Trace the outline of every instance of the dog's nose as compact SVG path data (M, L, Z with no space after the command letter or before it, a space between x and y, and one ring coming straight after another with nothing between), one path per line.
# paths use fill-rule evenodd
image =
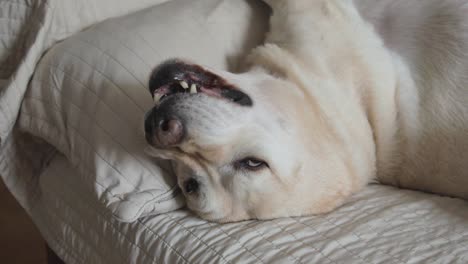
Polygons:
M178 118L173 116L169 116L164 113L164 111L158 111L154 109L146 114L145 121L145 133L146 139L150 145L156 144L159 146L165 147L174 146L178 144L182 141L184 134L184 130L182 121Z
M163 118L158 121L158 126L156 134L159 144L163 146L173 146L178 144L182 141L183 135L183 127L182 123L179 119L175 118Z

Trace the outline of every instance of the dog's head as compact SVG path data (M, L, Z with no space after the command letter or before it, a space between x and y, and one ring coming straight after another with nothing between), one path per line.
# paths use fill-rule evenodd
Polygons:
M171 160L178 183L186 198L188 207L204 219L221 222L237 221L254 218L264 219L326 212L336 207L361 183L357 178L359 171L349 155L349 146L345 146L342 135L344 124L340 124L341 120L328 120L325 108L295 83L283 77L276 77L259 68L243 74L236 74L212 69L178 60L171 60L160 65L152 73L149 86L156 104L145 116L145 131L149 155Z

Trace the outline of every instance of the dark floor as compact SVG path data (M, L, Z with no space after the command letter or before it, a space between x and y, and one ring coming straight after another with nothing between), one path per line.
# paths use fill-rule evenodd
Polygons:
M44 264L47 262L45 244L40 234L28 216L20 205L16 201L6 188L1 179L0 180L0 263L30 264Z

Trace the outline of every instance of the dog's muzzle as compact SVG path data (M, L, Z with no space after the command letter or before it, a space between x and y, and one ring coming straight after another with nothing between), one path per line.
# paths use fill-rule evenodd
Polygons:
M177 116L177 110L174 106L178 100L183 100L191 96L209 96L245 107L252 106L253 102L249 96L220 76L197 65L185 63L179 60L171 60L161 64L152 72L149 83L149 89L155 102L155 106L150 111L146 113L144 126L146 139L150 145L158 147L169 147L176 146L184 140L186 134L186 130L183 118Z

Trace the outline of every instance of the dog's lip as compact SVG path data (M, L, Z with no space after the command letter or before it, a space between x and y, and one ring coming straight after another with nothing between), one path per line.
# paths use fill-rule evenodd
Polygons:
M242 106L252 106L253 103L250 97L235 86L231 84L225 79L208 70L198 65L190 64L175 60L171 60L162 64L153 71L150 81L150 91L156 104L160 103L164 100L173 95L181 93L196 94L200 94L222 99L226 99Z

